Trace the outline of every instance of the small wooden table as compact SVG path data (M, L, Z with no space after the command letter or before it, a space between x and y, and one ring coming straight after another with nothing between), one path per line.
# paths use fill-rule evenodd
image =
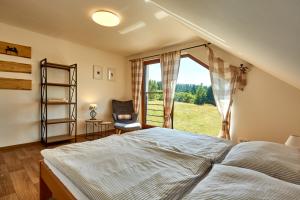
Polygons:
M95 136L98 136L98 139L101 136L108 136L109 131L109 127L112 123L112 122L100 120L101 119L98 119L94 120L86 120L86 138L89 139L95 139ZM92 126L92 131L89 132L88 126L91 124ZM88 136L92 136L92 138L90 137Z
M100 128L99 124L102 123L103 120L95 119L97 120L87 120L85 121L86 125L86 139L96 139L94 138L96 134L97 133L99 132L99 126ZM92 131L90 132L89 133L88 127L91 123L92 127ZM89 135L93 137L91 138L89 138ZM96 127L97 129L94 128Z

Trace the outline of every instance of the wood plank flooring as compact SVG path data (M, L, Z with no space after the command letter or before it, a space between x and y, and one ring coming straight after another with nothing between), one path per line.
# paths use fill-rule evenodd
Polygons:
M39 162L42 158L40 151L46 147L40 144L33 144L33 145L26 147L15 148L11 150L1 150L0 153L0 200L35 200L39 199ZM85 137L80 137L78 142L86 141ZM47 147L50 148L55 147L60 145Z

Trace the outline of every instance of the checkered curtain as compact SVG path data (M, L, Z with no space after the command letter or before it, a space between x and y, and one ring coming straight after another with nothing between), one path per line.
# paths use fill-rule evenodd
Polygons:
M161 69L162 73L162 84L163 90L164 112L164 125L162 125L166 128L171 128L172 124L172 120L171 116L174 98L177 79L178 77L180 62L180 58L181 54L180 51L176 51L172 52L166 53L160 56Z
M224 62L221 58L215 58L212 49L208 48L209 54L209 67L210 73L213 92L216 104L220 113L222 117L222 129L219 136L223 138L230 139L230 113L231 107L233 100L232 98L236 88L243 90L246 85L246 72L239 68L228 64Z
M131 65L132 81L132 92L134 108L135 113L138 113L140 105L140 100L142 84L143 70L143 60L141 59L136 59L131 61Z

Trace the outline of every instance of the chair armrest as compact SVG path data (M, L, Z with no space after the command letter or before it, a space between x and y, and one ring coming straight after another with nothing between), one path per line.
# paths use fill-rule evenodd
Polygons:
M117 116L117 114L116 113L112 113L113 120L116 122L118 121Z

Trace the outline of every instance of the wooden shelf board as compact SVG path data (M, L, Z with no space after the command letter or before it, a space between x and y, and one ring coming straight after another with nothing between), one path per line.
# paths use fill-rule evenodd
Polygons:
M30 80L19 79L5 78L0 78L0 89L4 89L19 90L32 90L32 81Z
M59 135L57 136L52 136L47 138L47 143L51 143L58 142L62 141L71 140L75 138L75 136L71 135Z
M51 124L66 123L71 122L75 122L77 121L72 119L66 118L61 118L59 119L49 119L47 120L47 124Z
M48 105L63 105L76 104L75 102L47 102ZM41 102L44 104L46 104L46 102Z
M42 83L42 85L55 86L68 87L73 86L77 86L75 84L71 84L59 83L51 83L47 82L49 83Z
M51 63L48 62L46 63L42 66L46 67L59 69L68 70L69 70L76 67L72 66L64 65L61 64Z

